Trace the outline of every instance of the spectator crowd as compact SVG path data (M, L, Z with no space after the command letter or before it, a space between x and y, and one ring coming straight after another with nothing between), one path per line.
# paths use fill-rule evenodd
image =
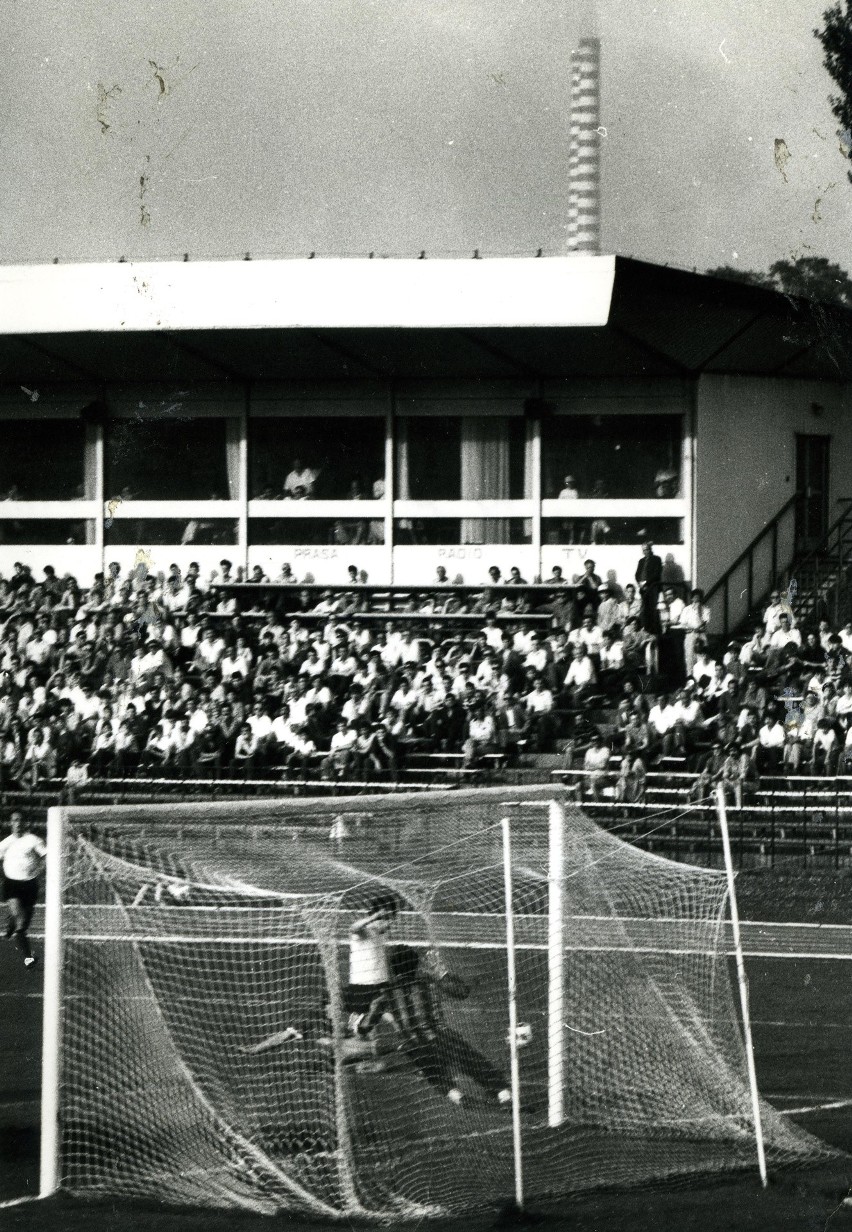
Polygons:
M569 585L556 568L542 586L530 587L515 568L506 579L494 566L480 589L452 587L444 569L400 610L375 611L354 568L338 588L303 587L286 564L275 582L294 587L283 605L280 590L259 588L248 612L228 584L243 580L226 561L206 580L196 565L153 576L138 566L125 575L115 563L83 592L75 579L46 566L39 580L22 564L0 584L0 787L34 787L44 780L63 780L72 790L102 776L331 778L343 781L396 777L411 751L462 754L464 767L475 768L491 753L516 763L520 750L549 753L564 738L583 748L590 793L598 796L618 756L617 799L641 800L647 768L661 756L683 754L696 769L694 794L704 796L720 781L738 798L763 773L845 773L852 762L852 623L836 634L825 624L802 635L790 604L774 592L760 627L744 644L732 643L714 658L705 639L710 615L698 589L685 599L661 583L647 544L633 584L602 583L591 560ZM605 740L588 714L615 713ZM257 568L247 581L263 585L270 580Z

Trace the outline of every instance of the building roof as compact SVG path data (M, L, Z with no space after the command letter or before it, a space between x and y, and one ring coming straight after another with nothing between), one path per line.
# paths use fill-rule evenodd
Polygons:
M0 266L0 385L132 381L490 378L552 379L607 376L691 376L705 372L849 380L852 361L852 313L763 289L619 257L574 257L469 260L301 260Z

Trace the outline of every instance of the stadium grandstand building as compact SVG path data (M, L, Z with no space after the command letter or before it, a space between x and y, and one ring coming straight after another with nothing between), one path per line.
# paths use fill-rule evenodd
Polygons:
M664 580L709 588L765 527L774 526L749 597L761 597L799 552L820 542L838 499L852 491L852 420L848 415L850 316L764 290L618 257L581 254L564 258L459 260L300 260L11 266L0 273L1 573L8 577L16 562L68 571L85 584L112 560L127 568L140 556L153 572L198 561L205 577L225 559L276 578L286 561L300 580L343 585L350 567L372 584L426 585L444 565L449 580L478 585L493 567L531 581L560 567L569 584L590 557L601 579L633 580L642 540L651 539L664 563Z

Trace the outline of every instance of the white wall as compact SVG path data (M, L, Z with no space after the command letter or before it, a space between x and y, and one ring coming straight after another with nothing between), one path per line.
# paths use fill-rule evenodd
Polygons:
M714 582L795 492L795 434L831 435L831 460L830 521L837 515L836 498L852 495L852 419L846 414L848 397L840 385L786 378L704 375L699 380L697 394L695 462L695 559L697 583L706 589ZM815 403L823 409L818 415L812 408Z

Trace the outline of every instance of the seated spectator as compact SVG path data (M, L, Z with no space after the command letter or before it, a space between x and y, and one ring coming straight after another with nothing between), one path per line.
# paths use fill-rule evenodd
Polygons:
M624 623L622 635L622 644L625 667L628 672L643 673L653 677L657 674L658 661L657 640L656 636L646 631L635 617L629 617Z
M528 718L525 727L529 734L532 750L539 752L548 752L552 746L554 731L553 713L554 709L554 698L550 689L546 687L543 675L537 674L532 691L526 697L524 702Z
M616 802L624 804L643 803L645 798L646 780L646 768L642 757L636 752L631 750L622 757L618 779L615 784L614 795Z
M604 691L611 695L619 692L625 676L624 643L617 635L615 629L611 629L604 633L603 642L599 652L600 672L600 684Z
M835 775L840 751L836 732L827 718L823 717L819 719L813 741L811 771L814 775L831 776Z
M593 614L597 609L600 599L600 588L603 580L595 573L595 562L588 558L583 564L583 573L574 575L573 580L578 604L583 612L587 606L591 607Z
M30 728L23 760L22 775L23 782L30 790L35 789L41 780L54 778L56 773L56 761L50 726L46 723L39 723Z
M586 772L585 784L590 799L597 802L601 800L611 754L599 733L595 733L591 738L589 746L585 754L583 767Z
M593 614L587 613L583 618L580 626L570 631L568 635L568 639L572 646L576 647L580 645L584 646L588 654L597 660L603 643L603 634L601 628L597 625Z
M255 760L258 744L257 739L249 723L243 723L240 728L234 744L234 751L231 765L233 770L247 777L251 777L254 770Z
M623 629L629 619L641 623L642 613L642 602L632 581L625 586L623 599L619 601L618 609L619 613L619 623Z
M139 766L141 754L138 737L131 719L125 718L118 726L114 741L114 760L111 771L120 777L127 777L135 774Z
M766 635L770 639L781 626L782 618L786 619L788 632L795 626L795 618L792 608L787 600L777 588L771 592L769 603L764 611L763 621Z
M769 648L776 648L786 647L791 644L801 646L801 632L793 626L792 617L783 611L778 617L774 629L769 638Z
M699 772L689 791L689 801L694 802L704 802L711 799L715 788L721 780L727 756L723 741L716 735L712 741L710 750L705 754L700 763Z
M620 629L621 621L621 605L614 597L610 587L603 583L599 589L600 602L597 611L597 624L604 635L610 632L616 632Z
M770 711L766 716L765 720L758 733L757 746L755 752L755 761L759 775L780 773L782 767L783 753L785 742L785 731L776 714Z
M322 765L323 777L328 778L345 779L351 776L357 738L357 730L342 719L337 722L335 731L330 743L330 750Z
M487 755L498 751L496 723L493 716L481 701L476 701L471 709L466 727L465 738L462 748L464 769L473 769L482 764L482 759Z
M304 465L300 458L294 458L292 466L283 483L283 497L293 499L304 499L313 497L315 484L320 474L320 470Z
M585 645L581 642L574 647L573 656L563 683L563 688L567 704L573 707L583 708L596 687L597 675L594 664Z

